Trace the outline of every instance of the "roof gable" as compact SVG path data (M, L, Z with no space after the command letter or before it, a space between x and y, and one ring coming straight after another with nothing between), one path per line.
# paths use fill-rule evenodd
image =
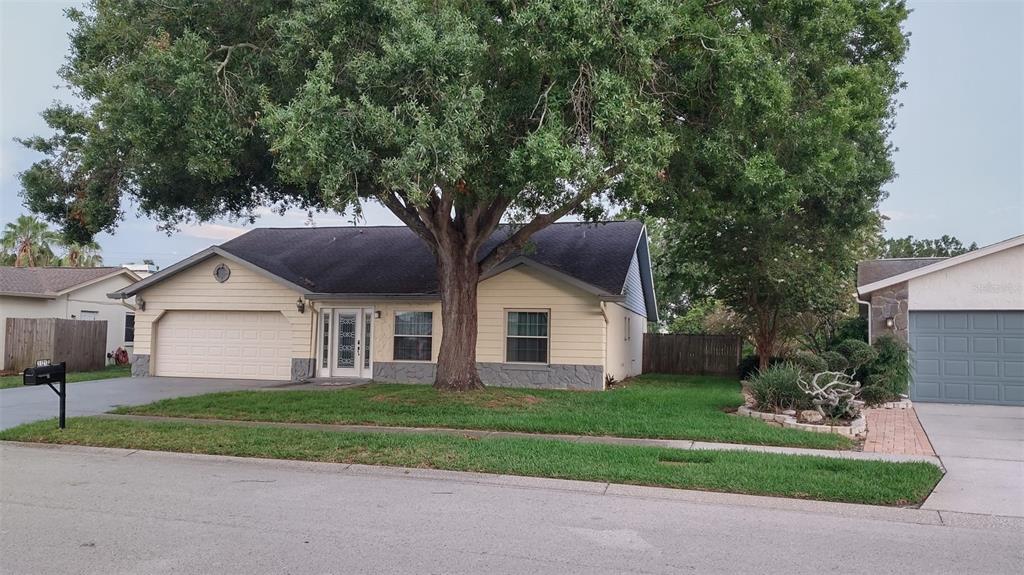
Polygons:
M1013 248L1024 244L1024 235L1020 235L955 257L937 259L931 262L921 262L924 264L902 272L858 286L858 294L862 296L878 290L965 263ZM911 261L915 259L902 260Z

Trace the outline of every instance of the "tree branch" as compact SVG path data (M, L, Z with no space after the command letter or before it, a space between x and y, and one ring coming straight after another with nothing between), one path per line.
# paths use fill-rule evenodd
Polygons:
M403 201L395 191L383 191L375 195L377 199L404 223L427 243L432 252L436 253L437 245L437 239L420 218L416 208Z
M522 248L534 233L546 227L574 210L604 187L602 178L602 185L595 184L585 187L559 208L549 213L536 215L533 220L521 227L510 237L494 248L479 264L481 275L503 261L514 252Z

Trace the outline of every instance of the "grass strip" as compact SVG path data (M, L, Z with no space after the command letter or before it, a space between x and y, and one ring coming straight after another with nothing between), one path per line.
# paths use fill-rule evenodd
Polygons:
M130 366L124 365L125 366L112 365L100 370L81 372L76 372L67 374L67 382L72 383L102 379L125 377L130 376ZM23 377L21 373L14 375L0 377L0 389L18 387L23 386Z
M739 382L733 379L699 376L645 375L630 381L627 385L600 392L495 388L460 394L439 392L428 385L378 384L336 390L254 391L228 392L164 400L147 405L118 408L114 413L159 416L278 422L430 427L644 438L685 439L716 442L829 449L851 448L853 441L837 435L785 429L758 420L731 415L725 411L743 404Z
M63 431L57 429L53 420L23 425L0 433L0 440L9 440L280 459L396 466L557 478L882 505L920 504L941 477L941 470L929 463L898 463L728 451L688 451L657 448L575 443L536 439L494 438L476 439L456 436L323 432L264 427L124 421L75 417Z

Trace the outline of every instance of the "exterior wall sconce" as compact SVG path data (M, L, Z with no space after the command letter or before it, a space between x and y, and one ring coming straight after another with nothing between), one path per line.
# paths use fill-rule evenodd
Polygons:
M138 311L145 311L146 307L146 303L144 299L140 296L136 296L136 307Z
M885 318L885 326L890 329L894 328L895 324L895 322L894 317L890 316Z
M300 297L296 302L296 308L299 313L304 313L305 309L305 304L304 300Z
M379 319L382 317L382 313L380 310L376 310L374 313L374 315L375 319Z

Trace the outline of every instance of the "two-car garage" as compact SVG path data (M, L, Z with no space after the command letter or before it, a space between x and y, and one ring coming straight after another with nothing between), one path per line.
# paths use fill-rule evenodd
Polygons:
M910 395L913 401L999 405L1024 405L1024 239L1023 235L951 258L902 258L861 262L858 268L858 296L868 306L869 336L872 341L883 335L892 335L910 345L912 375Z

